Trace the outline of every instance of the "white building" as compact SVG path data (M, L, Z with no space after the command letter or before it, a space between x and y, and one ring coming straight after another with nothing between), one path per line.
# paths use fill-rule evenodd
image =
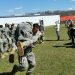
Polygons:
M17 25L19 23L24 22L28 21L27 22L39 23L39 20L43 19L45 27L46 26L55 25L55 23L58 19L60 22L60 15L49 15L51 16L47 15L49 16L39 16L25 17L4 17L2 18L1 16L0 21L0 25L3 25L4 27L5 23L11 24L14 23Z

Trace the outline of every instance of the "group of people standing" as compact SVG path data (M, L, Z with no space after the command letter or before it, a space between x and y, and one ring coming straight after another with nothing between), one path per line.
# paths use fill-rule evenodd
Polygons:
M17 67L17 71L19 71L27 69L26 75L32 75L32 73L34 69L36 63L35 58L35 56L32 50L32 49L38 40L41 44L42 43L44 42L44 33L45 27L44 29L44 24L43 20L40 20L38 25L38 23L31 24L33 23L29 22L22 22L17 25L17 27L15 27L13 23L10 25L6 23L4 28L3 25L0 25L0 57L2 57L2 56L5 52L10 51L11 55L12 53L13 55L16 50L18 54L19 66ZM75 31L75 27L74 23L70 20L67 20L66 22L66 26L68 30L68 35L70 40L71 39L72 41L72 45L74 45ZM59 34L60 28L60 24L59 20L54 23L56 24L55 27L57 36L57 40L60 40L60 32Z
M69 40L71 40L73 47L75 43L74 44L75 34L75 25L73 21L69 19L70 20L66 20L65 23L65 25L67 29L67 33L69 38ZM55 27L56 34L57 36L57 40L60 40L60 25L61 25L59 20L54 23L57 24L53 27Z
M13 23L10 25L6 23L4 28L3 25L0 25L0 57L4 58L4 56L2 55L6 54L4 53L10 51L11 49L15 49L16 48L15 43L15 28Z
M2 53L3 54L11 48L12 49L10 53L13 54L14 54L15 50L16 52L17 50L18 56L19 65L17 67L17 71L19 71L27 69L26 75L32 75L32 73L34 69L36 63L35 58L35 56L33 52L32 53L32 49L35 42L36 43L38 40L39 39L41 43L44 41L43 38L44 35L43 20L40 22L40 26L38 23L31 24L33 23L27 22L22 22L17 25L17 27L13 26L15 25L13 24L12 23L10 28L9 26L6 22L5 27L6 28L2 29L4 27L1 27L0 35L1 33L0 37L0 41L1 39L0 44L0 54L2 57ZM6 47L6 49L3 48ZM7 40L4 40L5 39Z

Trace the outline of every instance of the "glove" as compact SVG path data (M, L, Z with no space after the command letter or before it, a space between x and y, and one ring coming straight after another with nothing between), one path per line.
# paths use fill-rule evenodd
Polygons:
M19 41L17 42L18 54L21 58L21 56L25 56L24 55L23 43Z

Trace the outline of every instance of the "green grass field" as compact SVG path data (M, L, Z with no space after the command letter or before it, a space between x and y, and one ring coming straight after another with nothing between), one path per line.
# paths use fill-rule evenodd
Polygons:
M35 52L36 60L36 65L35 69L33 73L33 75L75 75L75 48L71 46L70 42L72 41L68 40L67 31L66 29L62 24L60 32L61 39L60 41L56 41L57 39L57 37L53 26L47 27L46 26L45 33L45 39L44 43L40 44L37 44L35 48L33 50L34 54ZM0 59L0 73L6 72L10 72L12 69L14 64L18 64L17 55L15 52L15 62L13 64L9 63L8 58L8 57L9 56L5 57L5 59ZM14 75L25 75L25 71L23 72L18 72Z

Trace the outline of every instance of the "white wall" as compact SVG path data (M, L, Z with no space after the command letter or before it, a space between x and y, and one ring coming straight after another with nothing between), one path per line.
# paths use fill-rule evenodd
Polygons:
M54 15L50 16L40 16L28 17L17 17L5 18L0 18L0 25L5 25L5 23L13 24L12 23L18 24L19 23L29 21L27 22L39 23L39 20L43 19L45 27L46 26L55 25L55 21L59 20L60 22L60 15Z

